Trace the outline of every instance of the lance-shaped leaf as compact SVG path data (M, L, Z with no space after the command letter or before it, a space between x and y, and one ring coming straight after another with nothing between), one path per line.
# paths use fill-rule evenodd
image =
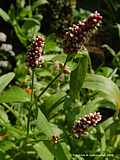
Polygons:
M43 142L38 142L40 143L37 143L33 146L36 151L38 155L41 159L42 160L54 160L54 156Z
M71 155L69 151L68 146L64 143L57 144L54 148L55 149L55 153L54 157L52 151L50 151L49 145L48 147L45 143L41 142L39 142L34 145L34 147L37 152L39 157L43 160L53 160L55 155L56 160L61 160L59 159L65 160L69 160L71 159ZM53 136L55 129L56 131L55 127L54 127L50 124L45 116L41 111L40 109L38 113L38 118L36 122L37 127L41 133L45 134L48 138L48 142L52 137L52 134ZM51 144L54 145L56 144Z
M4 89L10 82L14 77L16 75L12 72L10 73L8 73L0 77L0 94Z
M48 137L48 139L52 136L53 132L51 127L50 124L45 116L39 108L38 112L38 116L36 121L36 125L40 132L44 134Z
M5 20L3 21L9 22L10 20L10 18L8 14L1 8L0 9L0 17L1 17Z
M72 157L69 151L69 147L66 145L67 144L63 142L61 143L57 145L56 144L55 152L55 156L56 160L71 160Z
M86 77L85 82L84 80L83 88L92 89L90 90L98 91L100 92L100 96L103 97L113 103L117 106L120 107L120 91L116 84L110 79L100 75L90 74L89 73Z
M35 9L40 6L48 3L48 1L46 0L36 0L38 1L34 1L32 5L32 9Z
M26 102L30 101L30 95L26 93L23 89L15 86L14 86L9 89L3 92L0 96L0 102L2 103L6 102L4 103L12 103L15 102L13 103L18 102Z
M79 57L79 61L77 66L75 70L71 72L70 83L70 91L71 97L73 100L78 99L79 99L80 91L80 90L85 79L86 74L88 67L88 58L87 54L83 54Z

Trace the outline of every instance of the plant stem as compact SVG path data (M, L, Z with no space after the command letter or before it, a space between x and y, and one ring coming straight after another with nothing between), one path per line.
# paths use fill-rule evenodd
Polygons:
M32 85L31 89L32 87L31 99L31 103L28 113L27 126L27 137L29 134L30 124L31 112L33 103L33 99L34 91L33 92L34 86L34 69L32 69Z
M49 84L45 87L38 97L39 99L44 93L53 83L62 73L60 72Z
M88 55L88 59L90 71L91 75L92 74L94 73L94 69L93 71L92 66L90 55L88 53L87 57Z
M62 69L60 73L57 75L56 76L43 90L39 95L37 98L38 100L46 91L57 79L63 72L64 70L64 68L69 58L68 57L70 56L67 56L67 57L64 64Z

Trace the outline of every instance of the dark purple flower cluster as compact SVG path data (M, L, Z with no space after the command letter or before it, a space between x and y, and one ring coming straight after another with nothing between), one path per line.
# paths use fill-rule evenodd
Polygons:
M88 33L91 33L101 21L102 20L102 16L96 11L95 12L91 14L88 18L84 20L79 22L77 25L73 24L73 26L69 28L68 32L66 32L63 43L63 48L65 53L73 53L79 51L84 44L85 40L88 39L90 34Z
M90 114L83 116L85 117L78 119L80 120L75 121L73 128L73 132L76 137L78 138L86 132L87 128L91 127L89 126L95 126L100 120L101 122L102 116L101 117L100 112L96 112L92 113L88 113Z
M27 57L27 63L29 67L33 68L39 66L42 60L43 51L44 43L44 37L40 36L37 36L33 42L32 43L29 49L28 48Z

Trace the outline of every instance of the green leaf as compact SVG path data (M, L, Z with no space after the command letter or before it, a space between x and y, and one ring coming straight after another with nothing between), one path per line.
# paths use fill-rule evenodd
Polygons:
M52 75L50 71L43 69L42 71L41 68L37 68L39 69L36 69L36 73L38 77L51 77Z
M44 49L45 51L45 53L50 52L60 52L61 50L57 43L56 42L56 37L53 35L48 35L50 36L46 37L45 44L46 44Z
M53 58L57 55L49 54L47 55L43 55L44 62L45 61L49 61L53 60Z
M5 155L2 149L1 148L0 146L0 160L5 160Z
M80 90L85 79L86 74L88 67L88 56L84 54L85 55L81 55L79 58L79 60L77 68L71 72L70 83L70 91L71 97L73 100L78 99L79 99L80 91Z
M28 40L32 39L36 34L37 36L40 29L40 25L35 25L31 28L28 29L30 30L26 31L28 32L24 34L27 34L27 40Z
M20 9L25 7L25 0L17 0L16 3L17 7L20 8Z
M11 2L10 8L9 6L8 14L10 18L11 22L12 25L14 23L14 19L15 21L17 16L15 7Z
M38 23L40 23L43 18L42 14L37 14L32 17L40 22Z
M98 108L103 100L104 99L100 97L96 97L95 99L91 101L90 99L87 104L85 106L81 106L80 109L79 113L77 114L75 119L79 119L79 117L84 117L85 115L90 113L91 112L95 112Z
M120 96L120 91L116 84L110 79L100 75L90 74L89 73L86 77L85 82L84 80L83 88L85 88L90 89L95 91L99 91L103 97L108 99L108 100L112 102L116 105L118 105Z
M105 44L101 46L104 48L106 48L113 57L117 54L115 52L109 45Z
M54 109L56 108L54 107L58 107L54 105L56 104L57 106L57 101L59 101L65 94L65 93L61 91L61 92L56 93L58 94L54 94L48 97L48 99L46 96L45 102L45 106L47 111L49 112L53 110Z
M113 69L109 67L102 67L98 69L100 70L97 71L97 74L102 75L106 77L110 77L111 73L112 75Z
M5 124L6 127L9 135L12 137L15 137L16 139L20 139L24 138L26 133L24 128L21 126L21 128L16 128L12 126L9 124Z
M67 144L63 142L61 143L57 145L56 144L55 152L55 156L56 160L71 160L71 158L72 158L67 145L65 145Z
M120 126L119 128L120 124L120 120L117 120L109 126L110 130L110 132L111 136L116 135L120 135Z
M3 140L5 141L0 142L0 149L5 152L6 151L7 151L15 147L15 144L12 142L8 140Z
M8 73L0 77L0 94L4 89L10 82L14 77L16 75L12 72L10 73Z
M47 147L43 142L38 142L40 143L37 143L33 146L35 150L36 150L38 155L41 159L42 160L54 160L54 156L53 155Z
M27 31L37 25L40 25L40 22L37 20L33 18L24 18L25 21L23 25L22 26L22 30L25 32L29 32Z
M10 20L10 18L8 14L1 8L0 9L0 16L5 20L3 21L9 22Z
M55 117L55 115L59 115L60 111L64 110L63 109L63 103L65 98L63 97L61 97L58 101L54 103L52 107L50 109L48 115L48 119L51 119Z
M4 120L2 116L0 116L0 125L4 126L7 132L5 133L8 133L8 136L18 138L16 139L20 139L24 137L26 133L23 127L19 128L19 129L12 126L11 125L8 120L7 122L5 118Z
M20 17L21 19L25 17L31 17L32 15L32 13L31 6L27 6L25 7L20 9L19 15L19 19Z
M12 103L15 102L13 103L18 102L26 102L30 101L30 95L29 95L21 88L14 86L9 89L3 92L0 96L0 101L1 103L5 102L8 103Z
M110 129L110 125L111 127L112 125L114 122L114 121L113 117L111 117L101 123L101 127L102 126L104 130Z
M36 0L38 1L34 1L33 5L32 3L32 8L33 10L41 5L43 5L49 2L46 0Z
M66 59L66 54L57 54L53 59L54 62L57 61L60 63L64 63Z
M118 35L120 40L120 24L116 24L118 31Z
M19 25L16 21L15 19L13 25L13 26L17 36L22 44L25 46L27 45L27 40L26 36L23 32Z
M106 138L104 128L100 125L99 124L99 128L100 134L99 132L100 137L101 151L101 153L105 153L107 145L106 144Z
M73 102L70 96L66 96L65 99L64 103L64 107L66 118L66 122L69 128L71 128L72 127L77 115L80 113L81 113L80 110L82 108L80 100L75 100L77 101Z
M53 132L51 128L50 124L45 116L39 108L38 115L36 122L36 125L40 132L44 134L49 138L52 134Z
M9 123L9 121L7 113L4 109L3 111L3 108L0 108L0 120L1 118L3 122L4 120L4 122Z
M43 142L38 142L40 143L37 143L33 146L35 150L36 150L38 155L41 159L42 160L54 160L54 156L53 155L47 147Z

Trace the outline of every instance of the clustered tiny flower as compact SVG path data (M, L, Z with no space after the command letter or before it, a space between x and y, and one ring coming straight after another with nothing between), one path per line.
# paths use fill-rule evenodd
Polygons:
M44 37L39 35L39 36L36 37L33 41L29 49L28 48L27 57L27 63L29 67L33 68L37 67L41 64L42 60L43 51L44 43Z
M59 136L55 135L53 135L51 141L52 144L57 144L59 141Z
M57 130L55 131L54 131L53 135L51 135L50 139L49 139L52 144L56 144L59 143L59 142L61 138L60 139L60 134Z
M63 69L63 72L65 74L70 74L71 73L70 69L67 65L63 66L65 65L56 61L54 65L55 70L60 71ZM64 67L65 68L63 68L63 67Z
M82 21L81 21L77 24L75 25L74 23L72 27L69 27L69 28L68 32L66 32L63 43L63 48L65 53L75 53L81 49L84 44L84 43L89 37L92 32L100 23L102 19L102 17L96 10L95 12L91 14L88 18Z
M100 112L93 112L95 113L90 113L87 115L86 115L78 120L76 121L75 122L72 129L74 134L76 138L80 138L80 136L85 134L86 131L89 127L94 126L99 122L100 122L102 118L102 114L101 116Z

